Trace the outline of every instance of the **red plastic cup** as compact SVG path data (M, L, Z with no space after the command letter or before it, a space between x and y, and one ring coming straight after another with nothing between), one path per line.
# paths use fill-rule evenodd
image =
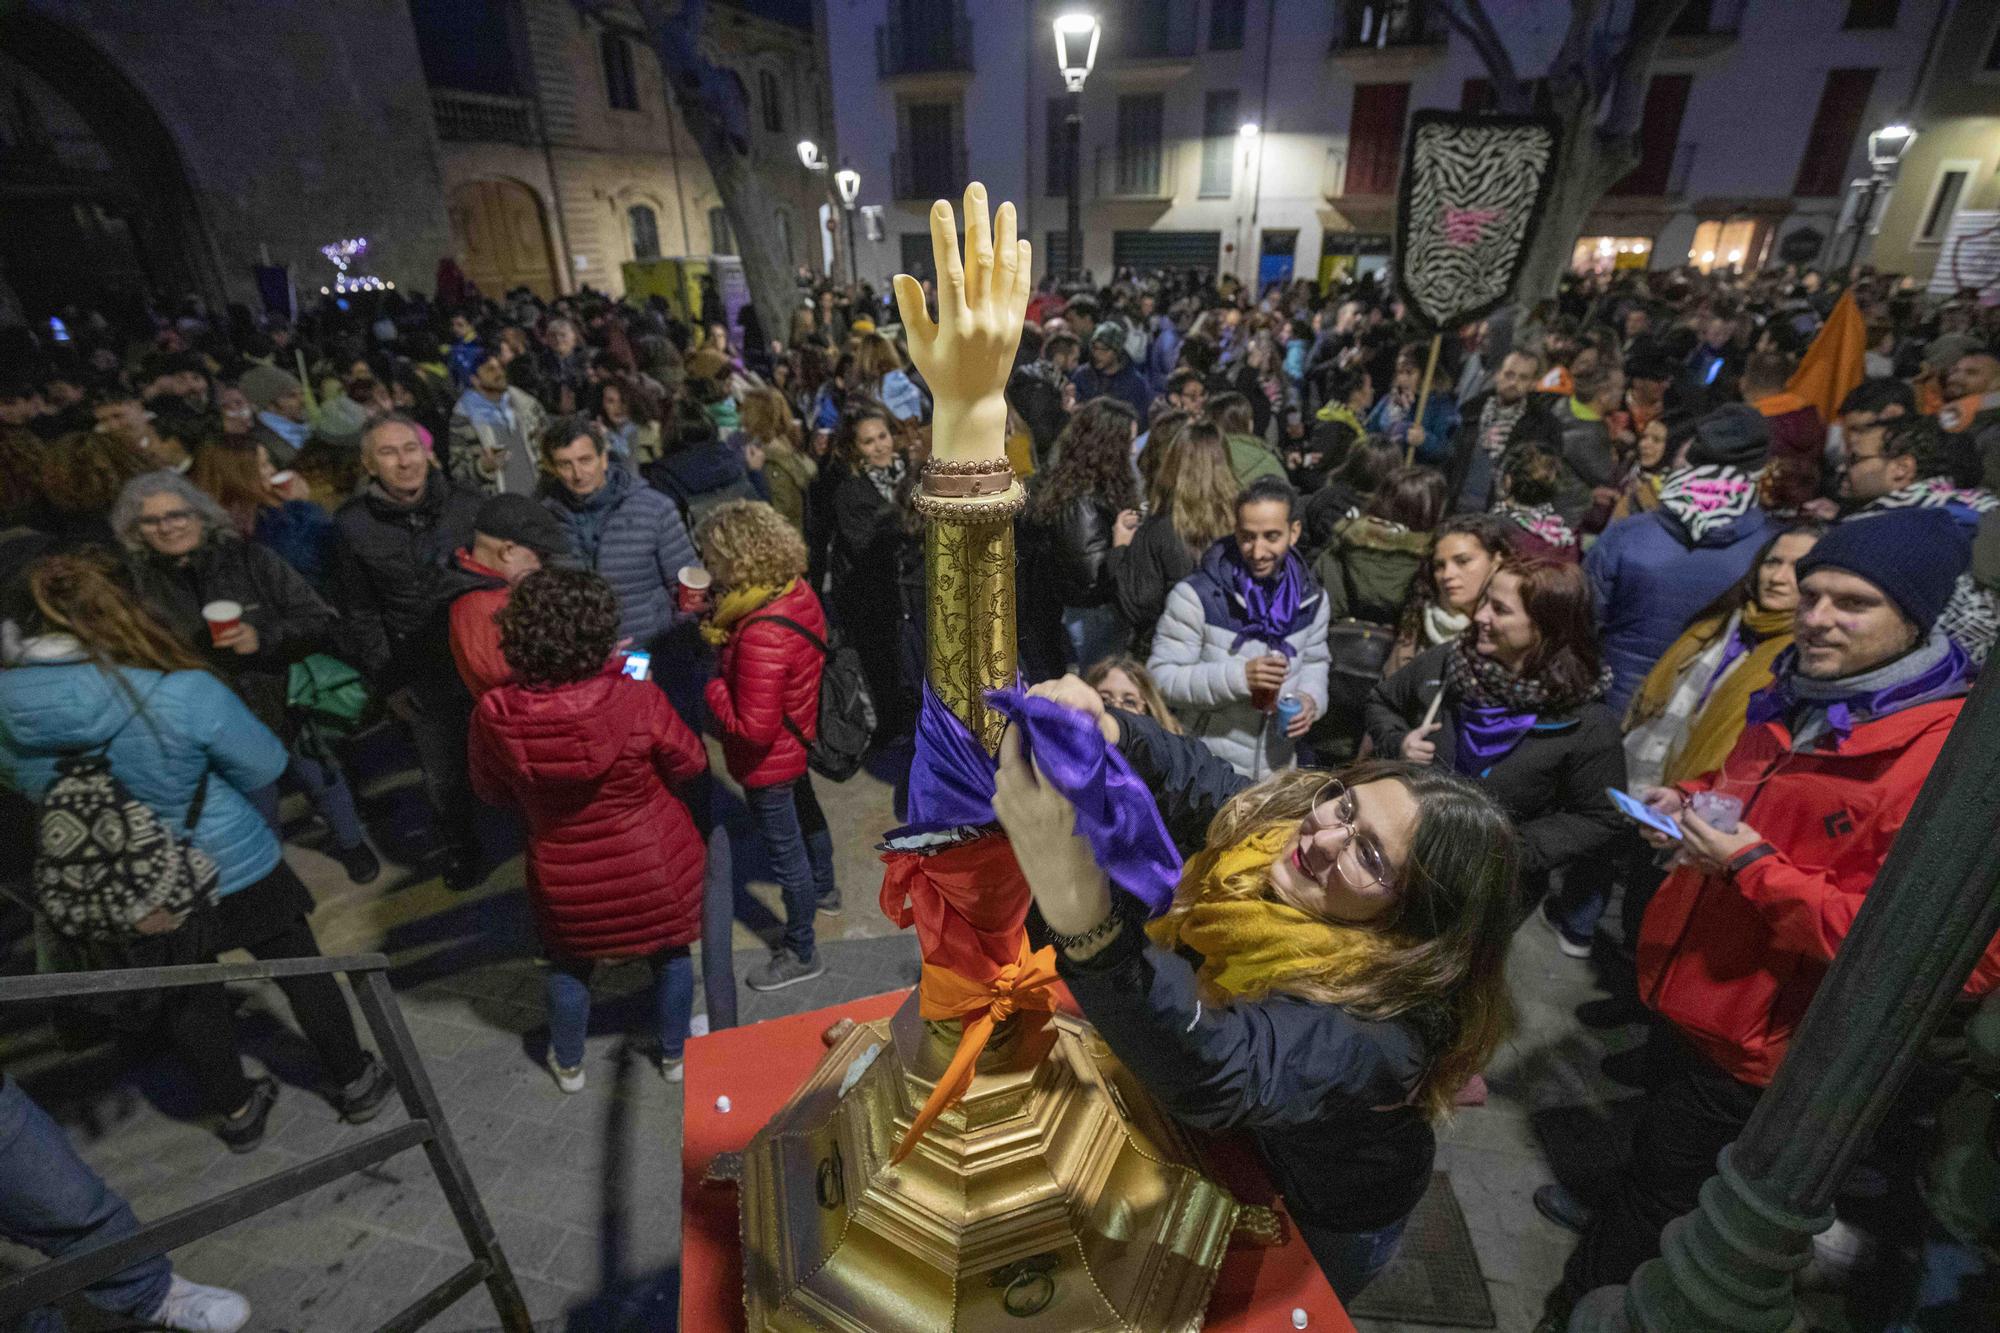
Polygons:
M677 603L682 613L699 614L709 609L712 575L705 568L694 565L680 567L677 573Z
M203 606L202 614L211 635L212 643L219 644L223 636L233 630L241 623L242 607L238 602L227 600L215 600Z

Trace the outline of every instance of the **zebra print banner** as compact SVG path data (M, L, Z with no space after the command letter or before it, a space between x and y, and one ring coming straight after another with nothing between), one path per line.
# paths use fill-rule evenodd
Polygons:
M1396 278L1405 302L1433 328L1446 330L1479 318L1508 300L1526 246L1538 226L1553 178L1559 145L1559 126L1548 118L1424 110L1413 115L1400 187L1396 235Z

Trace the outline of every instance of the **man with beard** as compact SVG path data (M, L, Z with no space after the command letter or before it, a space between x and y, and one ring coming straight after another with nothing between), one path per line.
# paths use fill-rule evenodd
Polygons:
M1491 505L1498 460L1515 438L1515 429L1527 414L1547 415L1549 401L1531 392L1544 371L1540 356L1530 351L1514 349L1503 358L1494 379L1493 388L1467 402L1453 441L1447 473L1456 512L1485 512Z

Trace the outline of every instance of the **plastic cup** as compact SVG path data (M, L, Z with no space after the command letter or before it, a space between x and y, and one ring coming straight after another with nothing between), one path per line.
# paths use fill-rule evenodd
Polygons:
M222 637L240 625L243 609L238 602L227 600L216 600L203 605L202 614L210 633L212 642L219 644Z
M689 565L680 568L677 573L677 602L681 611L690 614L700 613L708 608L713 577L704 567Z
M1734 833L1737 829L1744 803L1739 797L1711 791L1702 791L1690 797L1689 805L1694 815L1721 833Z
M1260 712L1271 713L1276 709L1281 687L1252 687L1250 701L1253 708ZM1268 656L1265 660L1275 659L1283 665L1289 661L1281 655L1274 654Z

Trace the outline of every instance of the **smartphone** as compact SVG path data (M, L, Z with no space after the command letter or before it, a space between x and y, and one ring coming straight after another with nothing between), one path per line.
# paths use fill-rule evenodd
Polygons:
M650 672L651 654L645 650L627 653L621 669L622 674L635 680L643 681L648 679Z
M1655 810L1628 793L1618 789L1607 787L1606 792L1620 811L1630 818L1677 840L1682 839L1684 835L1676 820Z

